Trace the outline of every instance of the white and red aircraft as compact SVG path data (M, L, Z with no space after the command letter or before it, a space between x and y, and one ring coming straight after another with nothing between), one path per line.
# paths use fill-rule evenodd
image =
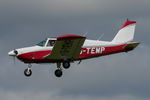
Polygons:
M117 53L123 52L127 52L132 50L140 44L137 42L132 42L134 35L136 21L131 21L127 20L122 26L118 33L117 34L112 41L108 42L109 41L103 41L86 39L86 37L77 35L65 35L53 38L48 38L45 40L44 40L36 45L31 47L22 48L13 50L8 53L9 56L13 56L16 57L23 62L28 64L28 68L24 71L25 76L29 77L32 73L31 68L31 64L34 63L56 63L57 65L57 71L56 69L55 74L57 77L61 77L63 73L62 70L62 68L63 67L64 68L66 69L70 67L70 63L75 61L79 61L80 64L81 60L87 59L95 57L107 55ZM62 66L61 68L61 63L62 65Z

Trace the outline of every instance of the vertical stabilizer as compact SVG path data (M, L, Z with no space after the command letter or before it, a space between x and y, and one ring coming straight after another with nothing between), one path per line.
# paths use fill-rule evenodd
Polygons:
M128 20L124 23L119 31L112 41L112 42L119 43L125 43L133 40L134 36L135 29L136 23L136 21L130 21L127 19Z

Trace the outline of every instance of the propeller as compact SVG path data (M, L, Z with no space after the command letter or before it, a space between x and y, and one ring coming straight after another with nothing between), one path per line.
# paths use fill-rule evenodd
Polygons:
M14 51L13 51L15 55L14 57L13 55L13 59L14 65L16 65L16 61L15 57L17 56L18 52L15 48Z
M15 66L16 64L15 55L14 57L13 55L13 62Z
M15 65L15 58L18 54L18 51L15 49L13 50L9 52L8 51L8 55L13 57L13 61Z

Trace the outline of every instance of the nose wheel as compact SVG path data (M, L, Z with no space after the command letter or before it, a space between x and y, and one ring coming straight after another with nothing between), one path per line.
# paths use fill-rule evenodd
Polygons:
M28 77L30 77L32 74L32 70L29 68L28 68L24 70L24 75Z
M32 74L31 65L29 64L27 69L24 70L24 74L25 76L30 77Z

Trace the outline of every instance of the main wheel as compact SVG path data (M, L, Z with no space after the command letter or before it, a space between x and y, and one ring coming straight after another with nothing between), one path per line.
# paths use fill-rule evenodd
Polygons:
M68 69L70 66L70 62L65 61L64 63L63 61L63 68Z
M28 68L24 70L24 75L28 77L32 75L32 73L31 69L28 69Z
M61 77L63 73L62 70L58 69L55 71L55 76L57 77Z

